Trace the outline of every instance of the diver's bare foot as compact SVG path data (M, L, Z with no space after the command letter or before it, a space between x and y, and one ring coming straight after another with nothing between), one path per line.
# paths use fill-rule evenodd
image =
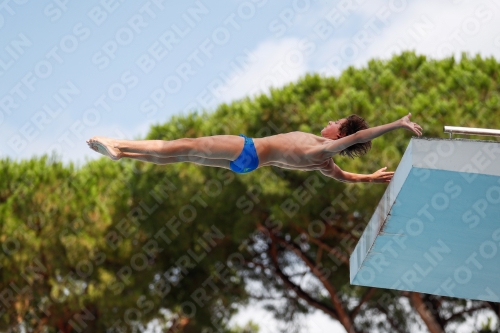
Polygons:
M116 144L115 145L115 140L104 137L96 136L86 141L90 148L114 160L118 160L122 157L123 153L117 148L115 148Z

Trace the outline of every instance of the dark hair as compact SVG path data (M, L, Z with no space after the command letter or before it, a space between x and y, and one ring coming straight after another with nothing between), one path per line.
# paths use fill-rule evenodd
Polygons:
M346 118L346 121L341 125L340 129L340 133L348 136L357 132L361 130L369 128L367 122L361 117L357 115L353 114ZM365 154L370 150L371 146L371 141L367 141L369 142L355 144L341 151L339 155L346 156L352 158L361 156Z

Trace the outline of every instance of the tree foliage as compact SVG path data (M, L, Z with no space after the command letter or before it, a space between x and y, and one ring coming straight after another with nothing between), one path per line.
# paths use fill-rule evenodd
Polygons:
M45 157L16 162L6 159L1 161L0 198L0 330L21 330L21 326L32 332L141 332L152 319L169 331L198 332L230 331L228 321L239 307L251 299L265 301L268 309L285 322L294 323L297 314L319 309L341 323L348 332L406 332L415 325L424 325L432 332L444 331L487 308L497 319L500 312L498 304L355 286L349 285L349 257L385 189L383 185L338 183L315 172L262 168L247 175L237 175L228 170L185 164L159 165L129 160L114 162L104 159L89 162L80 168L62 165L55 157ZM413 120L424 126L424 136L441 137L443 125L500 128L500 65L494 58L468 57L433 60L408 52L386 61L372 60L363 68L348 68L338 78L307 75L297 82L261 95L221 105L214 111L177 116L152 127L146 139L170 140L185 137L244 133L253 138L297 130L319 134L325 123L354 113L363 117L373 126L393 121L411 111ZM342 169L358 173L371 173L384 166L396 168L409 141L409 133L395 131L373 141L372 152L359 159L334 158ZM231 330L256 331L257 326L251 324Z

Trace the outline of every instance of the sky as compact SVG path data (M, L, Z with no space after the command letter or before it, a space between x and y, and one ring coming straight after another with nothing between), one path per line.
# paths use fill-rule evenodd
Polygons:
M23 159L55 152L65 162L83 163L101 156L87 147L85 140L96 135L128 139L143 139L151 125L168 121L170 117L198 110L213 110L220 104L269 91L270 86L278 88L309 73L337 76L348 66L364 67L371 58L386 59L405 50L413 50L434 59L467 54L500 59L500 0L387 0L301 0L281 1L259 0L192 0L178 1L154 0L141 1L107 0L78 1L70 0L0 0L0 158ZM319 332L336 325L322 317L311 321L310 332Z

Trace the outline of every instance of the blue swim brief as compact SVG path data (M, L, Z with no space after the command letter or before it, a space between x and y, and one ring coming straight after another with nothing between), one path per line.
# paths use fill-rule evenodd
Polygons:
M230 162L230 169L237 173L247 173L252 171L256 169L259 165L259 161L255 147L252 139L247 137L241 133L239 136L243 137L245 140L244 146L242 151L236 160Z

